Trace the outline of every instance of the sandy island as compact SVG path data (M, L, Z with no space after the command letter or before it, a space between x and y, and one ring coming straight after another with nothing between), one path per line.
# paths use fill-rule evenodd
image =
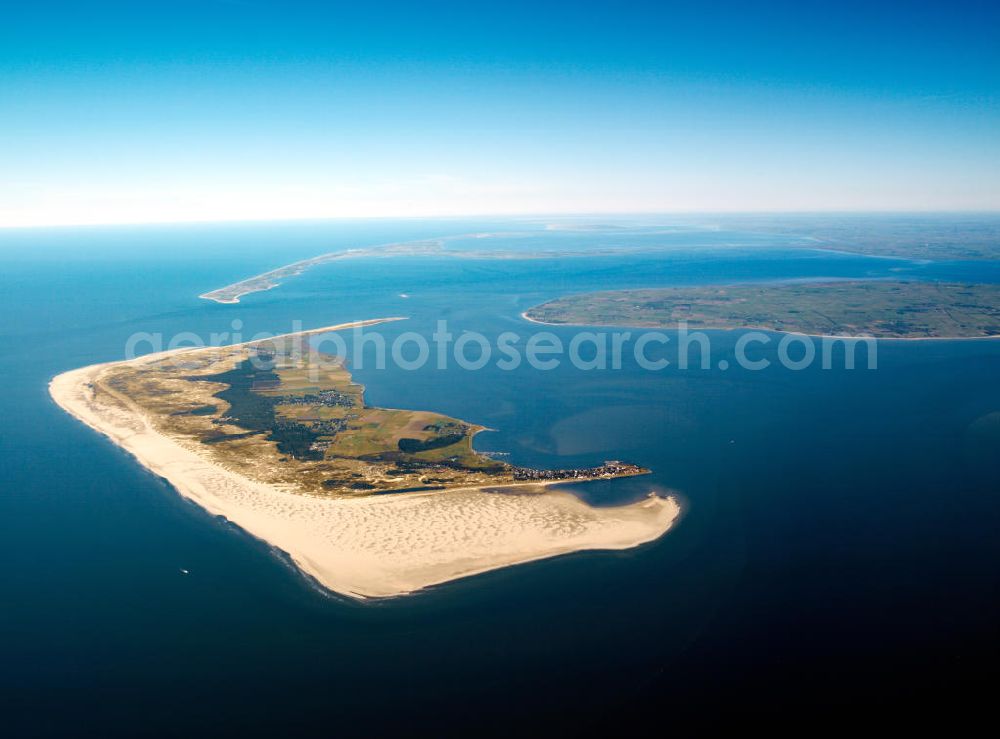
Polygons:
M98 401L90 384L109 368L123 363L117 362L89 366L57 375L49 385L50 394L59 406L130 453L149 470L169 481L180 494L288 555L299 568L329 590L358 599L404 595L437 584L507 566L584 550L621 550L653 541L670 529L681 511L677 500L651 495L642 501L617 507L592 507L571 494L534 485L540 492L524 495L508 495L477 488L345 498L317 497L287 492L214 465L191 448L155 430L141 411ZM312 335L391 319L342 324L304 332ZM161 360L165 352L128 361L138 363ZM204 350L182 348L178 353Z

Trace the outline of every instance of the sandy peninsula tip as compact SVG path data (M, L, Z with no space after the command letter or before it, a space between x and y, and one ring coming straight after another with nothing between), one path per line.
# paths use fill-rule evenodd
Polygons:
M94 391L102 375L124 363L114 362L68 371L51 380L49 392L59 406L124 449L151 472L168 480L179 493L213 515L221 516L257 538L286 553L298 568L329 590L358 599L399 596L499 568L580 551L628 549L658 539L672 527L681 511L677 499L653 495L631 504L614 507L593 507L571 494L540 484L532 494L512 495L477 487L406 493L344 497L308 496L266 484L210 461L195 444L161 433L141 410L124 399ZM380 319L326 327L303 333L320 333L392 319ZM133 363L157 362L164 353L128 360Z

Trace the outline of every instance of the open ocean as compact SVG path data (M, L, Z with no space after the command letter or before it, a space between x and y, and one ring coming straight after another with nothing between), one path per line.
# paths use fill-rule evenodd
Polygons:
M512 230L510 222L419 221L7 231L0 234L0 334L4 350L0 445L0 711L4 728L27 733L270 732L342 735L429 730L447 734L479 725L498 733L527 725L565 730L644 718L670 729L708 730L756 715L803 719L803 730L866 707L887 723L923 705L960 712L991 696L1000 668L1000 341L881 342L878 370L644 370L629 362L616 371L552 370L355 370L375 405L440 411L496 430L478 435L476 448L507 453L514 464L548 467L587 466L618 458L652 468L650 476L578 486L575 491L594 504L614 504L655 490L676 493L686 506L681 522L658 542L621 553L584 553L500 570L399 599L361 604L319 592L269 548L187 502L119 449L56 407L46 394L49 378L68 369L119 358L133 332L224 332L239 318L246 336L393 315L411 319L379 327L388 339L408 330L430 334L437 320L488 335L539 330L518 316L531 305L572 292L622 287L828 277L879 277L1000 281L1000 264L911 262L803 249L793 238L706 231L634 236L560 232L451 242L449 248L590 249L607 243L665 247L661 251L609 256L493 260L407 257L335 261L229 306L199 300L198 294L323 251L444 235ZM712 332L714 357L730 356L735 335ZM574 328L551 328L568 339Z

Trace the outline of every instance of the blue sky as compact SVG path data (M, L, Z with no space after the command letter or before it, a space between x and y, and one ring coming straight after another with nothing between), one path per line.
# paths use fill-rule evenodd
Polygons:
M988 2L688 3L372 3L149 0L113 3L7 2L0 28L0 225L366 216L592 212L1000 209L1000 10Z

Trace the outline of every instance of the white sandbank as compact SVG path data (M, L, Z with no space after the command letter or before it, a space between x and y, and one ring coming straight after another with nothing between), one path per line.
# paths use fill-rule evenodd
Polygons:
M49 385L50 394L59 406L130 453L142 464L171 483L178 492L211 513L224 517L250 534L287 553L297 566L327 589L356 598L398 596L444 582L503 567L577 551L626 549L657 539L671 527L681 510L676 500L653 495L637 503L611 508L593 508L569 493L553 491L519 495L492 493L475 488L350 498L312 497L283 491L219 467L177 441L155 430L143 413L96 399L90 384L116 362L79 368L56 376ZM158 360L165 352L129 361L134 363ZM356 325L344 324L307 333L317 333Z

